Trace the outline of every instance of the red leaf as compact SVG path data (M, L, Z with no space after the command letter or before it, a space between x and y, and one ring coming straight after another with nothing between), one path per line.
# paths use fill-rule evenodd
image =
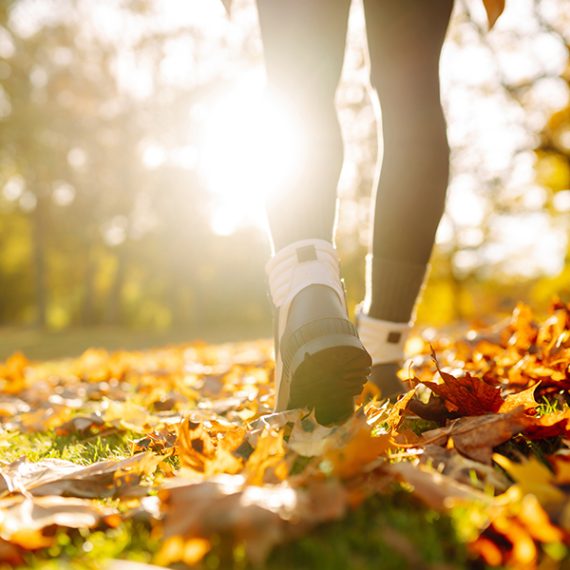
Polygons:
M502 405L504 401L498 389L477 378L472 376L468 373L461 377L457 378L451 374L441 371L434 352L431 353L443 382L442 384L431 382L422 383L443 399L447 409L451 412L457 412L462 415L467 416L482 415L491 412L497 412Z

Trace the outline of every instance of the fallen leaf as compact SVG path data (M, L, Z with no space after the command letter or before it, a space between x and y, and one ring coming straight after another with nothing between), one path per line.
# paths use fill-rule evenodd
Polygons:
M538 440L553 437L568 435L568 424L570 420L570 409L567 410L544 415L540 417L533 417L528 419L526 427L524 431L526 437L533 440Z
M537 459L533 457L527 458L521 458L520 462L516 463L499 454L493 454L493 461L501 467L514 479L524 495L529 494L533 494L540 502L544 506L559 504L564 500L565 495L555 484L555 478L552 472L542 463Z
M392 442L392 436L390 432L379 435L373 435L371 427L363 416L356 415L343 425L341 429L334 431L327 441L323 458L331 465L333 473L342 478L349 478L361 472L369 464L385 454Z
M412 491L415 496L431 508L438 510L446 510L454 506L460 501L475 501L489 505L493 501L487 495L436 471L421 466L417 466L409 462L401 462L388 465L385 470L400 481L406 483L412 487Z
M522 431L527 424L527 419L521 407L504 414L490 414L483 416L476 416L460 418L452 421L449 426L427 431L422 434L421 443L428 444L444 445L450 440L458 452L474 460L490 465L494 447L509 440L513 435Z
M527 419L522 409L518 408L505 414L498 414L482 416L461 418L454 423L450 436L454 447L465 456L485 464L491 464L493 448L502 443L509 440L512 436L524 429L527 424Z
M87 498L119 496L131 492L140 482L143 475L153 472L163 458L150 453L140 453L122 460L110 459L94 463L87 467L56 459L46 459L39 462L30 462L23 458L1 468L0 492L9 493L14 491L28 493L38 496L56 495Z
M113 526L117 525L116 510L109 508L104 508L91 501L73 498L65 498L53 496L34 497L18 495L0 500L0 537L4 540L30 550L41 548L51 545L55 539L54 534L44 535L42 532L44 528L54 525L69 528L91 528L105 522Z
M29 366L29 362L23 354L18 352L11 356L2 364L0 364L0 391L7 394L15 394L20 392L27 387L26 370Z
M516 408L521 407L526 411L533 410L537 407L538 403L535 401L534 394L540 383L539 382L526 389L507 395L498 410L499 413L504 413L509 412Z
M501 492L506 490L510 484L508 478L501 473L494 467L477 461L472 460L460 454L454 449L450 449L431 444L427 444L423 449L423 453L419 457L419 464L430 466L439 472L463 484L472 486L480 490L484 490L490 487L496 492Z
M234 474L240 472L243 466L242 460L231 453L243 442L244 429L236 425L234 434L227 430L214 425L210 422L197 423L187 419L180 426L175 446L177 454L180 458L182 465L207 476L222 473Z
M433 359L442 380L441 384L424 380L422 383L443 399L446 407L451 412L456 412L462 415L480 415L499 410L504 401L498 388L490 385L468 373L458 378L441 370L434 352Z
M316 419L313 412L310 416L303 418L298 418L293 425L289 438L287 442L287 447L304 457L315 457L323 454L327 444L327 437L334 431L335 427L326 427L319 424Z
M245 465L244 473L246 474L248 483L252 485L260 485L264 483L276 483L282 481L287 477L288 471L288 467L285 458L285 450L283 430L265 429L258 438L257 444L253 452L249 457Z

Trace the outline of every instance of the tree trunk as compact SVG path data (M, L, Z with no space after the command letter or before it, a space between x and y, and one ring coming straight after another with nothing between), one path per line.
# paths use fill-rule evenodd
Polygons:
M46 328L47 322L47 295L46 254L46 205L45 200L41 195L37 197L37 202L31 218L32 222L32 233L33 265L35 284L36 310L36 323L38 327Z
M85 326L95 324L94 281L97 271L97 261L94 249L92 246L88 246L86 256L87 254L84 282L83 296L80 319L81 324Z
M121 324L122 318L122 292L126 275L127 261L126 245L118 246L116 254L117 261L117 265L112 284L108 296L107 305L105 315L105 323L114 325Z

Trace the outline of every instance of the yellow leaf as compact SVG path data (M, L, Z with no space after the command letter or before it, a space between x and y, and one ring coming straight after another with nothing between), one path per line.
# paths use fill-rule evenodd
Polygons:
M285 479L288 473L287 465L285 461L285 449L283 439L283 430L266 429L259 436L255 450L248 459L245 469L247 476L247 483L251 485L262 485L268 482L279 482Z
M188 565L191 566L198 563L209 551L211 547L210 541L202 538L191 538L184 544L182 560Z
M519 463L516 463L499 454L493 454L493 460L507 472L517 483L523 494L531 494L535 495L539 502L545 506L561 503L565 498L564 493L554 485L554 476L546 466L533 457L526 459Z

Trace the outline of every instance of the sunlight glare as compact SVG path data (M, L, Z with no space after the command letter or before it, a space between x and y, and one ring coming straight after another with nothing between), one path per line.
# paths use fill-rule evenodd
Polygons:
M263 225L263 206L265 199L293 178L298 170L302 159L302 139L299 126L285 104L250 83L226 95L209 109L207 125L199 168L200 173L210 191L217 197L222 215L213 214L216 221L213 230L220 234L231 234L245 219L254 220L257 225ZM227 215L232 210L232 217Z

